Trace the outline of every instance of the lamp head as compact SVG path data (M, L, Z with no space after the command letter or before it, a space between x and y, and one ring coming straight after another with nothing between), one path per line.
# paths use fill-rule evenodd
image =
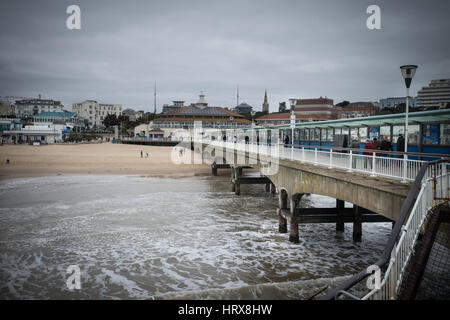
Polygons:
M400 67L403 78L404 78L406 87L409 88L413 77L414 77L417 67L417 65L405 65Z

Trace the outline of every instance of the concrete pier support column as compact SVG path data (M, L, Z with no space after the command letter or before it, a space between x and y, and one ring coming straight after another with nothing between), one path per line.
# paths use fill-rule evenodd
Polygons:
M270 192L270 183L266 183L265 186L265 190L266 192Z
M270 185L270 192L273 194L277 193L276 192L276 188L274 184L272 182Z
M299 243L299 231L298 222L295 221L295 211L300 201L303 194L295 194L290 197L290 215L291 219L290 224L290 232L289 241L295 243Z
M235 184L234 182L235 188L235 195L240 195L240 185L239 180L242 174L242 167L237 167L239 168L235 168Z
M361 242L362 238L362 211L358 206L354 205L353 208L354 219L353 226L353 241L360 242Z
M345 205L345 201L337 199L336 200L336 207L338 210L337 214L336 227L336 231L339 232L344 232L344 224L343 213L342 209L344 209Z
M232 192L235 192L235 185L234 181L235 177L235 167L231 167L231 180L232 188Z
M281 213L281 210L287 210L287 200L288 196L286 191L282 190L279 195L279 208L277 209L278 213L279 221L279 232L282 233L287 233L287 221L283 216Z

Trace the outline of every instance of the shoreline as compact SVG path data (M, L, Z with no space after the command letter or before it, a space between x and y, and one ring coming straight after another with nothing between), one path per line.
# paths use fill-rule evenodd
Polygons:
M171 160L172 147L156 146L127 145L107 143L97 144L64 144L40 146L20 145L4 145L0 147L0 181L9 179L59 175L84 175L134 175L157 176L171 176L188 177L209 175L212 169L206 164L174 164ZM142 149L143 155L142 159L140 153ZM11 163L6 163L7 158ZM145 157L148 152L149 156Z

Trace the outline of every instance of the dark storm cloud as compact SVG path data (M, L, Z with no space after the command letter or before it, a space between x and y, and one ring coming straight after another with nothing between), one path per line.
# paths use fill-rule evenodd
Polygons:
M448 1L194 1L1 1L0 8L0 95L35 96L41 92L45 97L61 99L68 108L74 102L90 99L122 104L126 107L139 107L149 110L153 108L153 83L157 80L158 92L158 106L176 100L195 101L200 90L204 90L211 105L231 106L235 104L236 84L240 85L241 101L245 101L259 109L263 99L264 89L268 89L271 110L275 111L279 102L295 97L304 98L327 96L338 102L342 100L377 100L384 97L402 95L404 90L399 68L400 64L413 63L420 65L413 83L412 92L427 84L431 78L449 78L450 62L448 35L450 28L448 16L450 5ZM82 15L82 30L66 30L66 7L71 4L80 4ZM366 29L366 9L372 3L381 7L382 30Z

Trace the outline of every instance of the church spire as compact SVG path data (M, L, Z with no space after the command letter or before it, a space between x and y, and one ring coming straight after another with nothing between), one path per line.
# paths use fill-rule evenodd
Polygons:
M264 102L262 106L262 112L265 112L269 113L269 105L267 97L267 88L265 91Z

